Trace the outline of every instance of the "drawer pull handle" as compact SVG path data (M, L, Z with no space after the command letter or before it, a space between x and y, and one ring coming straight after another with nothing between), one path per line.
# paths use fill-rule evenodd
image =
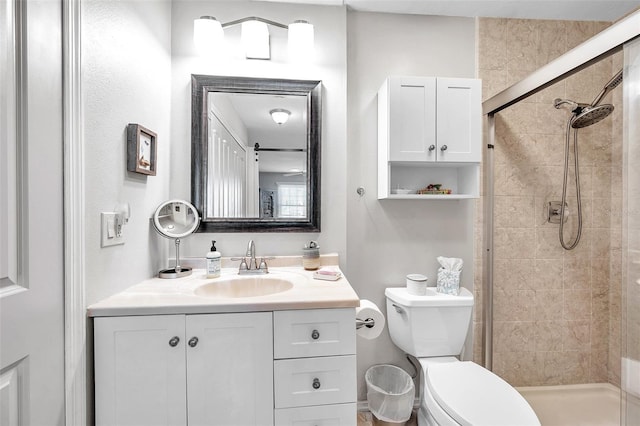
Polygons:
M319 331L314 329L312 332L311 336L313 340L315 340L319 339L320 335Z
M199 339L198 338L194 336L188 342L189 346L191 347L195 347L198 343Z
M430 151L431 151L435 150L436 146L435 148L435 144L434 146L433 144L429 146L428 149Z
M448 147L446 146L448 145L444 145L440 148L442 152L443 151L446 151Z
M313 380L312 387L317 390L318 389L321 387L321 384L318 378L314 378Z
M169 345L172 347L176 347L178 344L180 340L178 336L173 336L169 341Z

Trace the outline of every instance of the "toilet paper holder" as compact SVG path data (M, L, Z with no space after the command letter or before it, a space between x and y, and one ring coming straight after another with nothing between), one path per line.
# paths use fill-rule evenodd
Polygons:
M368 328L373 328L375 325L375 320L372 318L368 318L363 320L358 318L356 318L356 330L361 328L365 326Z

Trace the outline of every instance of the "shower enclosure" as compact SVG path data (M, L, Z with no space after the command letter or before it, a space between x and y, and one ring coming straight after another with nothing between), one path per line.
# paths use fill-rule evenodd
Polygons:
M640 219L634 219L633 212L640 212L640 187L633 191L633 174L640 164L640 139L629 116L639 98L629 96L640 84L631 57L634 50L632 40L639 35L640 16L638 12L615 24L489 19L480 19L479 62L480 76L485 83L488 145L484 160L484 187L477 226L487 225L478 236L476 265L483 277L476 287L476 299L484 301L475 318L476 336L483 336L483 343L474 347L474 358L516 386L566 385L582 383L608 383L622 388L622 421L632 425L640 422L635 381L640 383L640 330L638 284L640 269L633 271L635 250L640 250ZM558 241L559 225L547 222L550 201L561 207L566 232L573 250L566 251ZM580 128L575 148L579 148L579 163L566 160L563 152L572 123ZM568 179L563 192L564 163L569 176L580 175L580 183ZM582 104L564 99L589 100L608 82L592 104ZM554 106L571 105L572 117L555 110ZM615 89L620 82L619 69L624 69L624 85ZM581 191L580 209L574 195ZM585 125L608 116L606 120L590 126ZM635 163L633 145L638 151Z

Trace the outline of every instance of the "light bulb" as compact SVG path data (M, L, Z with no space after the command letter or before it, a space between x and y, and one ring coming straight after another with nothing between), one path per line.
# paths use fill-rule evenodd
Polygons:
M314 29L313 25L306 21L300 20L294 22L288 26L288 47L289 59L292 61L309 61L313 59L314 55Z
M209 16L202 16L199 18L194 20L194 43L199 54L203 55L215 52L216 50L222 43L224 35L221 23L216 18Z

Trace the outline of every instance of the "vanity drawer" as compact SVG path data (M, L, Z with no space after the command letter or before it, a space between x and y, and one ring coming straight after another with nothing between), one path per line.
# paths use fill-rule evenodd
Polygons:
M278 359L337 355L356 354L355 313L355 308L340 308L338 309L321 309L278 311L274 311L274 358Z
M357 410L356 403L350 403L348 404L341 404L317 406L280 409L275 409L275 424L279 426L353 426L357 425Z
M356 402L356 355L330 357L290 359L274 361L274 370L275 408L284 408Z

